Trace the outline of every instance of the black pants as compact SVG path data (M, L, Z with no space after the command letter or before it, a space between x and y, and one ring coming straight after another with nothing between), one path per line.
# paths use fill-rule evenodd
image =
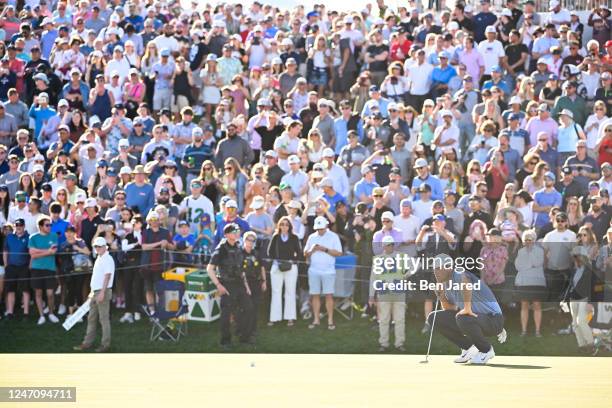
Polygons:
M230 294L223 295L220 300L221 312L220 322L221 336L221 345L231 345L231 336L230 317L233 313L237 323L237 331L241 342L245 342L249 340L251 333L253 308L251 298L247 293L245 288L243 282L236 283L222 282L222 284Z
M249 329L249 334L255 334L257 330L258 311L262 302L263 294L261 288L261 280L255 279L248 279L248 282L251 293L252 314L252 318L250 322Z
M67 291L67 295L65 301L68 306L79 306L84 303L83 294L83 283L86 275L79 272L74 275L69 275L65 276L65 283Z
M143 303L143 284L142 277L137 268L127 268L124 272L124 291L126 306L126 312L132 313L139 312L138 305Z
M424 101L429 98L429 94L421 95L417 95L409 94L407 97L407 103L408 105L413 107L417 112L421 112Z
M491 344L485 337L498 335L503 330L504 319L502 315L480 314L476 317L462 315L456 316L457 310L440 310L429 315L428 320L432 325L434 313L436 314L436 318L434 330L439 332L449 340L462 349L467 350L473 345L477 347L479 351L486 353L490 350Z
M563 291L569 280L570 270L559 270L545 269L545 274L546 282L548 290L548 296L547 300L550 302L559 302L561 299L561 294Z

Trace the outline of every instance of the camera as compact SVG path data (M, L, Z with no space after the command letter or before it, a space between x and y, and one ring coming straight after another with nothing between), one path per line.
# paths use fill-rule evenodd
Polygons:
M398 83L398 78L394 76L392 78L391 76L390 83L393 85L397 85Z
M252 40L252 44L255 45L260 45L261 41L259 37L255 36L254 36Z

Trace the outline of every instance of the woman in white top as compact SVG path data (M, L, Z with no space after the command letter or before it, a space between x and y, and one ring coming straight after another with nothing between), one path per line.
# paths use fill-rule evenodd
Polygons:
M124 57L128 62L130 66L136 68L140 69L140 59L136 51L134 43L130 40L129 40L127 41L126 41L124 45L125 45Z
M306 215L309 216L314 217L316 212L313 203L316 203L317 199L324 193L321 187L319 187L319 182L323 179L324 175L322 171L316 167L310 174L310 180L308 184L308 189L306 195L306 199L304 203L306 206Z
M317 163L321 162L322 157L322 153L326 146L323 144L320 132L318 129L314 128L309 131L308 138L304 143L308 153L308 159L310 163Z
M534 219L533 204L533 200L531 195L524 190L519 190L514 196L513 203L513 207L517 209L522 216L523 221L523 225L528 228L532 227Z
M597 153L595 149L597 143L600 126L608 119L606 105L603 101L598 101L594 103L593 112L587 119L584 128L586 134L587 146L587 152L589 156L595 159L597 158Z
M517 273L515 280L515 284L521 305L521 323L522 331L521 336L526 336L529 317L529 304L533 304L533 311L536 337L541 337L540 331L542 316L541 301L546 299L546 280L544 272L544 249L535 243L537 236L534 230L527 230L523 234L524 247L519 250L515 262Z
M387 98L399 103L403 101L404 95L406 95L409 89L409 84L407 79L408 78L402 75L402 64L398 62L390 65L388 69L389 73L380 86L381 92L387 96Z

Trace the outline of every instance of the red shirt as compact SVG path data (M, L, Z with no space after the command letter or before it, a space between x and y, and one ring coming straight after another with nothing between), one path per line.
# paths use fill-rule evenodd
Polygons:
M24 90L24 76L25 62L18 58L14 58L16 59L9 60L9 69L16 74L17 78L16 86L16 90L21 94Z
M612 163L612 138L604 138L599 147L598 163L600 166L604 163L609 162L607 163Z
M488 185L487 199L492 199L497 200L501 198L503 194L506 183L500 171L497 167L493 166L491 162L486 162L484 168L485 171L491 169L491 176L492 183ZM503 170L506 175L508 174L508 168L506 164L502 165Z
M390 47L390 55L391 61L397 61L404 62L407 57L408 57L411 44L413 43L409 40L405 40L401 46L399 42L394 42ZM398 56L398 50L402 50L403 56Z

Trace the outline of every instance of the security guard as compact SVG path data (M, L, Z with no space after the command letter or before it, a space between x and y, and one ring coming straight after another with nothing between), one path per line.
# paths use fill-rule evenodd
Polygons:
M251 293L243 270L244 258L243 251L238 242L240 234L240 227L234 223L230 223L223 228L224 238L219 244L212 255L211 260L207 268L207 273L221 296L221 346L228 349L231 345L230 317L232 312L237 320L240 343L253 344L254 340L251 329L252 311Z
M243 267L251 293L251 300L253 307L253 311L251 323L251 333L256 334L257 312L261 303L263 293L266 289L267 283L265 269L262 262L261 256L261 252L255 248L257 237L256 232L250 231L243 234L243 257L244 255Z

